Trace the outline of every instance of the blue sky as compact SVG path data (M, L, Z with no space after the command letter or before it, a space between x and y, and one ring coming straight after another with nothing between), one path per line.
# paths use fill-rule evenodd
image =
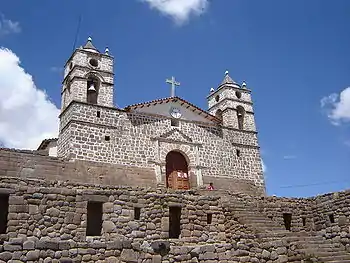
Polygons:
M86 0L38 1L3 1L0 8L0 47L11 50L11 56L3 50L4 57L0 57L0 76L5 83L3 87L14 87L10 91L0 87L2 110L0 114L0 141L7 146L28 146L25 141L36 142L35 134L49 136L51 131L48 127L57 123L51 116L57 114L57 109L60 105L60 85L62 78L60 70L72 51L79 15L83 16L77 44L83 45L89 35L93 38L93 43L101 50L108 46L111 54L115 57L115 102L120 108L130 104L169 96L170 89L164 80L173 75L183 84L177 91L177 95L203 108L207 108L206 97L211 87L216 88L223 78L225 70L229 70L231 77L238 82L245 80L252 93L262 155L266 168L266 179L268 194L288 196L307 196L350 188L350 135L349 131L350 109L350 50L349 15L350 1L300 0L289 1L269 0L264 1L228 0L217 1L193 0L179 0L166 6L156 5L157 0L99 1ZM30 97L26 88L32 81L37 88L45 91L56 107L52 106L43 93L39 91ZM20 97L22 105L15 102ZM41 102L32 103L33 99ZM31 111L34 115L28 116Z

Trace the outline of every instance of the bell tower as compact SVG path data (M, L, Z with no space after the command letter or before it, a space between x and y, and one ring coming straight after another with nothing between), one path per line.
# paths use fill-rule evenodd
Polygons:
M61 111L64 111L72 101L78 101L101 106L113 106L113 93L114 85L113 62L113 57L109 55L109 51L107 47L104 53L100 53L98 49L94 46L90 37L89 37L85 45L76 49L65 65L64 70L64 77L61 96Z
M253 108L253 105L251 97L251 90L248 89L246 84L244 81L241 85L234 81L229 75L227 70L223 80L217 89L211 89L209 96L207 97L208 101L209 112L213 115L222 120L222 125L228 127L246 131L256 131Z

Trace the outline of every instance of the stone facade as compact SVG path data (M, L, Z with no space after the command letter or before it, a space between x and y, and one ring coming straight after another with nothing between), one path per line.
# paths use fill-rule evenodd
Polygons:
M164 186L166 179L166 157L169 152L174 151L180 152L186 159L192 188L201 187L210 182L215 182L215 187L242 192L238 187L242 185L242 189L252 188L252 184L256 189L256 194L264 194L265 187L258 141L251 100L250 91L233 83L226 73L224 83L208 97L209 112L204 111L189 103L177 97L129 106L123 109L113 108L113 58L108 55L99 53L89 40L85 47L76 50L66 64L63 86L62 112L60 116L60 130L58 144L58 157L71 161L80 160L123 165L128 165L154 169L156 176L157 183ZM96 104L87 103L88 77L92 74L99 79L98 98ZM244 107L243 128L238 127L237 113L235 108L239 106ZM169 112L173 108L179 109L182 115L176 119L177 124L173 125L174 118ZM223 112L223 119L215 118L215 112L219 107ZM92 58L98 61L98 67L93 67L90 62ZM232 95L240 93L233 101ZM215 100L215 96L220 96L219 101Z

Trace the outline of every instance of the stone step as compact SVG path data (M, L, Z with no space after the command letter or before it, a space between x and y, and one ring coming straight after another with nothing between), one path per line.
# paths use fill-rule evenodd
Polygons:
M317 258L322 262L350 262L350 255L344 254L345 255L333 256L323 256Z

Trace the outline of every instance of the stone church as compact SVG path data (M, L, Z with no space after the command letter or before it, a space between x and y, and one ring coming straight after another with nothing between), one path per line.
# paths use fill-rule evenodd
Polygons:
M252 191L258 193L265 193L265 187L254 116L251 94L245 83L237 84L226 71L223 80L216 89L211 89L207 97L208 110L204 110L181 98L174 96L174 87L179 84L173 79L166 81L172 85L172 96L166 98L130 105L124 108L118 108L113 105L114 83L114 59L109 53L108 49L102 54L93 44L90 37L85 45L75 50L65 64L61 107L59 135L57 146L57 157L67 160L81 160L154 169L157 184L176 189L189 189L205 186L212 183L214 187L221 189Z
M350 191L331 193L309 198L285 198L266 195L250 91L245 84L239 85L226 72L220 85L207 96L209 111L203 110L185 100L174 95L175 86L179 85L174 78L165 82L172 84L172 97L127 106L123 109L113 106L113 56L97 51L90 38L84 47L76 49L66 63L63 83L59 138L45 139L35 151L0 148L0 263L78 263L82 262L111 263L292 263L324 262L339 263L350 262ZM211 182L215 189L207 188Z

